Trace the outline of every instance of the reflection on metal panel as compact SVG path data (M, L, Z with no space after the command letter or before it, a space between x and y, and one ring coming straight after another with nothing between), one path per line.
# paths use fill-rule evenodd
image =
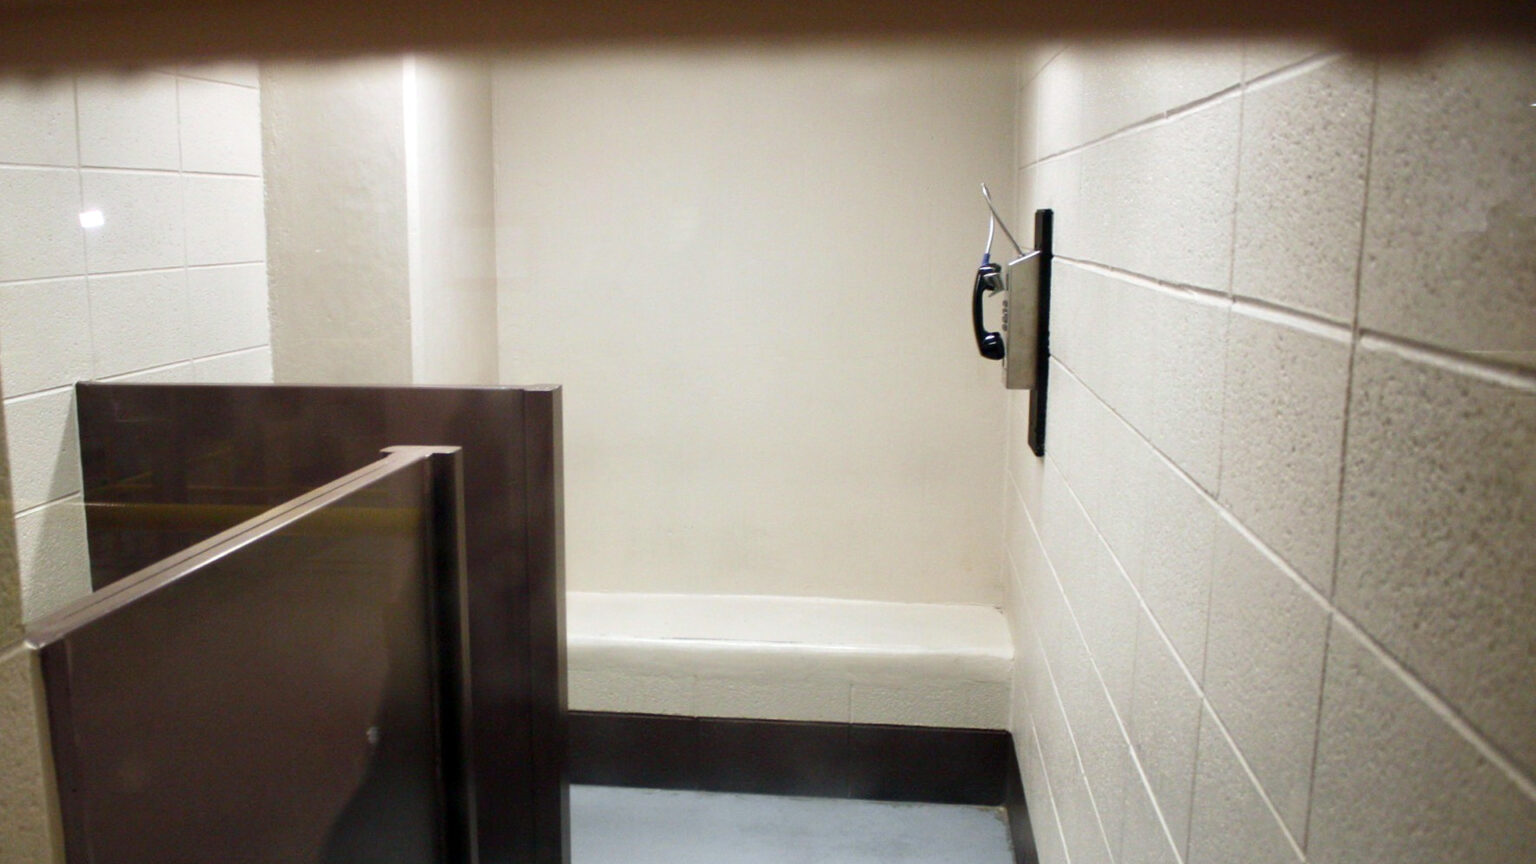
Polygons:
M29 628L28 641L41 653L68 858L71 862L456 862L472 860L468 823L470 788L464 761L465 663L458 456L451 448L397 448L385 459L263 514L116 583Z
M562 864L569 859L566 820L563 575L560 515L560 393L558 388L451 388L81 383L76 387L93 584L100 588L246 517L374 460L379 449L394 444L447 445L463 447L470 636L473 656L474 747L479 847L484 864Z

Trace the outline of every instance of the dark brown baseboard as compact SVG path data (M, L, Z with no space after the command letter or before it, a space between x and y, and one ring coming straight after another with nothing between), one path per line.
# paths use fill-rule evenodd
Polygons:
M581 784L973 805L1005 807L1017 864L1036 864L1035 851L1011 736L1007 731L570 711L570 781Z
M1013 854L1014 864L1038 864L1038 856L1017 757L1011 751L1007 763L1006 793L1004 806Z

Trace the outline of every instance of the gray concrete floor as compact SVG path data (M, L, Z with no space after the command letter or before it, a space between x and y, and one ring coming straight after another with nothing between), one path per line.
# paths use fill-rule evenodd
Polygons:
M1011 864L1012 858L1001 808L638 789L574 785L571 790L572 864L872 864Z

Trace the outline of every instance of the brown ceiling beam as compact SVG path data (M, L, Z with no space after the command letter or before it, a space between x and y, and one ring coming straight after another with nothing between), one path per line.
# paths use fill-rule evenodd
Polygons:
M1271 36L1311 37L1366 51L1412 50L1460 36L1493 36L1529 40L1536 36L1536 3L1531 0L1461 0L1457 2L1399 2L1332 0L988 0L802 0L798 2L707 2L700 0L277 0L0 0L0 65L13 69L140 65L183 59L231 57L315 57L435 49L517 49L667 42L718 45L859 38L877 40Z

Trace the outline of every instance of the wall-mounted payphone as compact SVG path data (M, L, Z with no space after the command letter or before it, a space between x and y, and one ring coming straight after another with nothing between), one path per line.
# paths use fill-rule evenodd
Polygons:
M1052 210L1044 209L1035 211L1034 249L1025 250L1015 239L993 205L987 187L983 183L982 191L991 214L987 246L976 274L972 295L972 321L978 350L984 358L1002 361L1005 388L1030 390L1028 442L1037 457L1044 454L1045 403L1048 366L1048 337L1053 215ZM986 330L984 321L983 298L998 293L1004 294L1002 332ZM991 261L991 249L994 233L1000 226L1018 254L1001 266Z

